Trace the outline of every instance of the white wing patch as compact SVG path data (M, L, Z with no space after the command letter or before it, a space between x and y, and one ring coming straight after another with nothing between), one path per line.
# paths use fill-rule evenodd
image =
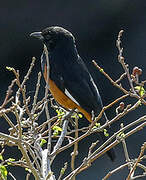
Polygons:
M67 95L65 96L67 96L75 103L79 106L81 106L79 104L73 97L66 88L64 93Z
M90 75L90 79L97 92L98 96L100 97L100 95L97 87L92 77Z

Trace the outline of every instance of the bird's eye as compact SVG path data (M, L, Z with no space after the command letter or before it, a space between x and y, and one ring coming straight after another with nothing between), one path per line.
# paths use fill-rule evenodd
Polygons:
M49 34L47 34L46 37L47 40L50 40L51 39L51 35Z

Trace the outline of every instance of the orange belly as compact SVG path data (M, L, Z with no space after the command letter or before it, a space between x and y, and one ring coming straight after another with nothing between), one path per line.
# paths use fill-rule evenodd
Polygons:
M88 113L82 108L75 103L60 90L50 78L49 80L49 89L51 93L57 102L61 105L67 109L77 109L84 114L84 115L91 123L92 119L91 121L91 115Z
M54 82L53 82L50 78L48 83L49 85L49 89L55 100L61 105L65 108L68 109L77 109L82 113L83 113L87 120L91 122L92 122L91 115L82 108L79 106L74 102L59 89ZM46 71L44 73L45 80L47 80Z

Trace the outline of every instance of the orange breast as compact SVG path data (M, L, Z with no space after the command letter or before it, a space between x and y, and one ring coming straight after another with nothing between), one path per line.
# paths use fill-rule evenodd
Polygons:
M54 82L50 79L49 80L48 85L49 83L49 89L55 100L61 105L65 108L68 109L77 109L82 113L83 113L85 117L86 117L88 121L92 122L91 117L91 115L82 108L79 106L74 102L59 89ZM45 69L44 76L45 80L47 80L46 71L46 67Z

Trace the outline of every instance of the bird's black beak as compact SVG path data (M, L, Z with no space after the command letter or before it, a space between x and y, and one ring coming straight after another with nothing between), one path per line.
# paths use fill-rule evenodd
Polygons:
M38 39L43 40L45 38L42 36L42 32L34 32L29 35L32 37L34 37Z

